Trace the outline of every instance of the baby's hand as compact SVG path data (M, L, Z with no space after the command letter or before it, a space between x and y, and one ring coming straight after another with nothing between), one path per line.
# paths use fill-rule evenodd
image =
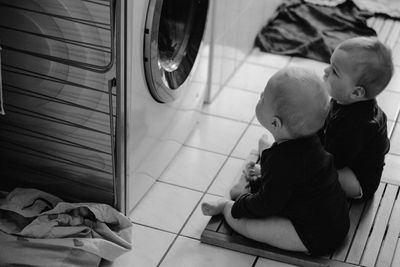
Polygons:
M255 164L257 163L250 161L252 162L247 163L243 171L243 173L247 181L253 180L259 178L261 175L261 169L259 164Z

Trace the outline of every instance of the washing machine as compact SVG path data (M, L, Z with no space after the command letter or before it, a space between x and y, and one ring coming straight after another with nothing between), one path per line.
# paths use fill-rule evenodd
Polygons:
M209 0L137 0L126 2L126 48L127 70L126 127L127 131L126 172L126 196L127 210L131 210L160 176L167 166L171 162L197 122L199 111L203 102L208 80L208 50L211 31L210 30Z
M208 7L208 0L136 0L132 1L100 0L48 0L14 1L0 0L0 28L1 64L4 106L7 115L0 116L0 160L2 164L0 190L9 191L16 187L33 187L52 193L68 201L90 201L111 204L126 213L135 206L171 161L195 125L207 84L208 54L205 42Z

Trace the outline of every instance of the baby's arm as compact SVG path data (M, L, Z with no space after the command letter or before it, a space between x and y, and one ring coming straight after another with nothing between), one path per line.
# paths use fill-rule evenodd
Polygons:
M265 134L260 137L262 138L259 138L258 144L258 148L260 157L261 157L262 151L270 147L271 147L271 140L268 140L268 135Z
M230 190L229 195L230 193L230 198L233 200L237 199L239 196L245 193L250 193L253 188L255 183L259 183L257 182L261 177L261 169L260 165L253 161L250 161L246 163L238 181L234 184Z
M230 196L232 200L234 200L238 198L241 194L248 193L250 192L249 184L245 174L243 173L242 173L240 178L237 183L233 185L233 186L230 190Z
M256 179L257 178L260 176L261 176L261 169L260 164L256 163L252 161L250 161L250 162L246 164L244 169L243 172L247 181Z
M229 192L231 200L232 199L233 200L237 199L240 195L245 193L249 193L251 190L249 182L251 179L255 179L255 175L259 175L257 174L261 172L260 171L258 167L254 167L257 165L260 166L253 161L249 161L245 166L238 180L232 187Z
M350 168L346 167L345 168L338 170L338 175L339 173L338 179L344 192L345 192L346 197L350 198L354 198L357 199L362 197L362 191L361 186L356 176Z

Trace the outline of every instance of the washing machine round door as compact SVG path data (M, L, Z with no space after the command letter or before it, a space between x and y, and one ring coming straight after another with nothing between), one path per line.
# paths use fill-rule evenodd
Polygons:
M205 29L208 10L208 0L150 0L146 21L144 41L144 60L146 79L151 94L158 102L165 103L173 101L178 98L181 93L181 86L189 76L194 65L198 53Z

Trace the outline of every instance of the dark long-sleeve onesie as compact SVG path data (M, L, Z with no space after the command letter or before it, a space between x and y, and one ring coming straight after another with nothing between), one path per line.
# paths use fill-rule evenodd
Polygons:
M324 150L317 135L313 136L284 142L279 144L275 143L272 147L263 151L261 158L261 186L251 193L243 194L235 202L231 211L233 218L264 218L270 216L281 216L287 218L291 221L303 243L312 254L322 255L332 251L342 242L346 235L349 227L348 207L344 193L341 188L337 178L337 172L334 167L332 156Z
M331 104L330 111L323 128L318 133L325 148L329 152L334 156L334 164L337 169L341 169L345 167L349 167L357 177L363 192L363 199L370 198L378 188L384 165L384 159L390 147L390 143L387 134L387 121L386 116L377 104L376 99L366 101L358 102L348 105L344 105L338 104L335 100L331 100Z

